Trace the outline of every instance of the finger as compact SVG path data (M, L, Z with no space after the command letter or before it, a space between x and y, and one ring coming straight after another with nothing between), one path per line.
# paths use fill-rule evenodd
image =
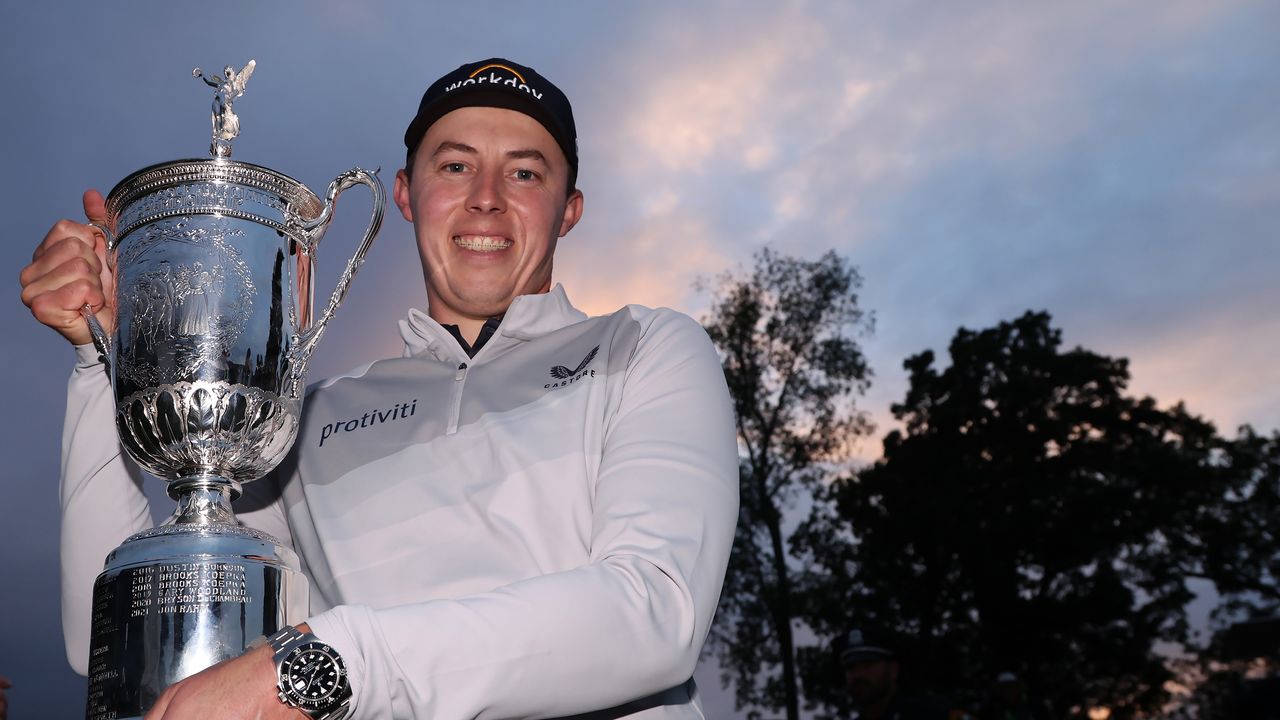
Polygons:
M43 313L50 318L62 313L77 315L86 304L96 312L106 306L106 297L96 277L85 277L81 276L67 281L52 279L48 280L48 287L44 287L44 280L23 289L22 301L35 313Z
M56 331L69 341L75 345L84 345L91 342L93 338L80 310L87 303L91 308L104 306L104 297L99 293L94 293L89 285L82 283L74 283L57 290L42 294L32 299L29 304L33 316L40 322ZM96 310L95 314L105 333L109 335L114 330L112 312Z
M65 275L75 268L82 268L85 277L102 278L104 269L104 261L93 248L74 238L66 238L51 245L30 264L21 270L19 276L20 283L24 288L43 279L51 273L60 272Z
M82 199L85 216L90 223L100 223L105 224L108 218L104 199L100 192L95 189L89 189L84 194Z
M53 329L75 345L88 344L93 338L81 314L81 308L87 304L95 313L105 332L109 335L114 329L114 318L111 274L94 251L77 239L67 238L50 246L42 256L19 273L22 286L21 298L38 321Z
M108 297L112 295L114 288L114 276L106 262L108 250L106 235L94 226L93 231L94 243L93 250L101 262L100 275L103 287ZM101 193L95 189L89 189L84 194L82 200L85 215L90 223L106 225L108 221L108 217L104 199Z
M65 285L76 283L86 284L95 292L102 292L102 284L99 263L94 256L78 252L67 251L47 254L45 259L25 268L20 274L23 300L29 305L29 301L38 295L57 290Z
M56 223L37 246L32 257L33 261L37 260L50 249L60 243L69 239L74 239L91 248L97 247L101 241L101 232L92 226L64 219ZM105 250L105 242L101 242L103 246Z
M105 236L98 234L94 249L95 256L99 262L99 278L104 293L109 300L114 298L115 277L113 265L108 262L108 253Z

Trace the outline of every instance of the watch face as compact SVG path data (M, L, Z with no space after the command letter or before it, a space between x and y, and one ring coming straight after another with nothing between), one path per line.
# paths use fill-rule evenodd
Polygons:
M307 709L322 709L337 699L337 695L347 687L345 667L339 656L326 645L319 642L311 642L298 646L281 662L280 681L282 688L298 706Z

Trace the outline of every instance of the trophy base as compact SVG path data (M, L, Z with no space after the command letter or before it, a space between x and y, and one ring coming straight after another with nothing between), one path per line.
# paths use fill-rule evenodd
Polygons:
M169 685L224 660L239 656L252 639L306 619L307 585L294 552L269 535L235 523L229 507L230 487L207 486L193 490L179 501L179 511L163 525L133 535L111 553L94 587L87 719L142 717Z

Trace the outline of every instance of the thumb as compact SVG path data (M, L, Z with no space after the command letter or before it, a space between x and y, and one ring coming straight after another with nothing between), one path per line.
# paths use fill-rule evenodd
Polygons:
M107 214L104 199L100 192L94 189L88 189L83 196L83 204L85 215L89 222L94 223L105 223L107 220Z
M102 306L94 313L108 335L113 331L114 317L112 309L114 294L114 274L111 266L107 259L107 239L101 231L95 228L94 250L102 262L100 277L104 299ZM90 189L84 192L82 201L86 219L91 223L105 225L107 221L107 213L103 196L95 189Z

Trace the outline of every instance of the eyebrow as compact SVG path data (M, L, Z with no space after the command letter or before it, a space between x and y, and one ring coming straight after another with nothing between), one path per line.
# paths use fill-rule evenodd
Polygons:
M528 159L535 160L549 167L550 165L541 151L534 149L511 150L505 154L508 159Z
M470 154L479 154L475 148L465 144L453 141L445 141L441 142L432 155L433 158L447 151L455 151Z
M508 151L505 155L507 159L530 160L535 160L549 167L550 165L545 156L541 151L534 148L523 149ZM446 152L452 151L475 155L479 154L476 148L459 142L446 140L441 142L432 155L434 157Z

